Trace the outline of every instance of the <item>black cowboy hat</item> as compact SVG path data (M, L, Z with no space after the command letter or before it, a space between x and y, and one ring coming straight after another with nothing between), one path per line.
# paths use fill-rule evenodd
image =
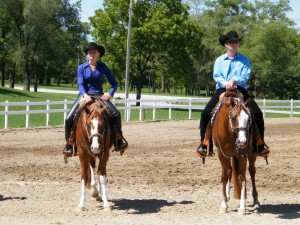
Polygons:
M239 39L240 43L243 38L239 38L237 32L232 30L233 31L229 31L226 35L221 35L219 39L219 43L223 46L225 46L226 41L228 41L230 39Z
M90 42L87 48L86 46L84 49L85 54L87 54L87 51L90 50L98 50L100 53L100 57L102 57L105 53L105 48L103 46L99 45L98 45L94 42Z

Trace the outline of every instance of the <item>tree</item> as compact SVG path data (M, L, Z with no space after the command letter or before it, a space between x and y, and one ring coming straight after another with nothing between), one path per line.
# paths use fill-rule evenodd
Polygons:
M35 92L37 89L37 84L40 77L52 64L49 62L54 62L56 66L66 65L67 57L76 58L78 50L77 48L85 37L85 29L78 18L80 6L80 1L72 6L68 0L16 0L12 1L8 0L2 0L0 7L0 11L9 19L11 31L9 31L14 41L9 47L12 51L12 63L22 70L24 86L24 90L30 90L30 83L33 76L35 83ZM65 43L58 48L57 43ZM64 60L56 57L63 56ZM60 54L59 52L64 53L66 54ZM51 52L54 54L47 54Z
M258 93L263 96L285 98L289 96L295 96L299 91L299 85L295 84L292 79L299 81L299 76L296 72L299 64L299 36L292 27L295 23L286 17L286 13L291 10L288 0L281 0L274 2L267 0L260 1L234 0L215 0L211 1L205 0L189 0L190 4L197 7L192 8L193 17L198 21L204 34L203 42L205 49L206 56L202 57L203 65L199 68L202 73L202 80L209 85L212 83L212 66L216 57L224 52L224 48L218 43L219 36L231 30L236 30L243 39L243 43L241 45L240 52L248 56L252 62L252 73L250 82L250 86L255 86ZM199 1L202 5L199 8Z
M140 99L142 87L148 80L150 75L162 81L161 91L165 91L165 84L169 84L172 80L176 80L190 74L194 74L193 65L199 55L202 51L202 46L201 42L202 34L197 24L189 20L187 5L182 4L180 0L156 0L152 1L146 1L142 4L133 6L133 13L131 52L130 82L132 86L136 87L137 99ZM104 3L104 9L97 10L95 16L90 19L93 27L92 35L108 49L109 56L106 58L115 72L120 84L124 78L125 70L125 63L128 22L128 13L129 1L121 0L106 0Z
M252 60L254 71L253 77L256 82L256 91L264 97L284 99L294 96L299 92L299 83L297 83L300 77L297 69L299 69L299 37L294 29L286 27L286 26L275 21L272 21L264 27L264 29L259 28L252 30L253 33L247 41L247 46L252 50L247 53Z

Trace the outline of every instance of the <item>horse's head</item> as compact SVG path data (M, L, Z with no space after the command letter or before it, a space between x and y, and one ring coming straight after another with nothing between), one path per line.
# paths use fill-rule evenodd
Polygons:
M245 156L247 153L247 146L249 141L249 130L251 123L251 115L250 111L246 106L241 99L237 98L230 97L230 103L232 107L232 108L229 112L229 119L230 125L233 135L235 139L235 144L237 152L241 155Z
M106 107L101 108L99 102L93 102L88 108L87 106L88 113L87 111L86 126L86 130L88 137L90 145L91 152L95 155L99 154L100 152L104 150L104 135L106 127L104 112L106 109Z

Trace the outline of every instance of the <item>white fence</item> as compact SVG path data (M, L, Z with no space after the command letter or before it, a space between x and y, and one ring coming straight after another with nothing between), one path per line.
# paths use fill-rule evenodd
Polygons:
M177 98L179 99L163 99L141 100L112 100L113 104L118 104L118 110L125 110L125 120L130 122L132 110L139 110L139 119L140 121L144 120L144 114L146 109L150 109L152 112L152 119L156 121L156 109L168 109L169 113L169 119L172 119L172 110L177 109L188 110L188 119L192 119L192 110L203 110L209 99ZM25 127L30 128L30 115L35 114L45 114L45 126L49 126L50 117L50 113L63 113L65 120L69 109L72 105L74 101L50 101L48 100L44 102L29 102L31 101L23 102L0 102L0 118L4 114L4 127L5 129L9 128L9 115L25 115L26 122ZM256 100L262 110L265 118L267 113L271 113L288 114L291 118L295 115L300 115L300 100L268 100L265 99L261 100ZM24 110L10 110L10 107L14 107L16 106L24 107ZM33 110L30 106L44 106L44 109ZM136 102L140 102L140 106L136 106ZM56 105L55 109L50 107ZM61 106L61 108L57 108L57 106ZM3 111L1 107L5 109Z

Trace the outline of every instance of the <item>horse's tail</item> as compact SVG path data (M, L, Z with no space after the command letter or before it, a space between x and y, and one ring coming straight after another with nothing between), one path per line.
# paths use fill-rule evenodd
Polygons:
M240 199L241 197L241 191L242 183L244 180L243 176L239 174L239 171L242 166L243 165L239 165L239 161L236 157L232 157L232 180L234 192L234 198L236 199ZM241 161L240 161L240 163L245 163Z

